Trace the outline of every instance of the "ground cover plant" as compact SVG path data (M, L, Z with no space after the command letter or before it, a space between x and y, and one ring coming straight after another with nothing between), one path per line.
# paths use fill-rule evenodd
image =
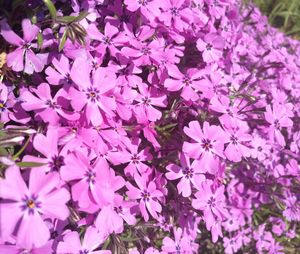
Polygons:
M235 0L82 0L6 1L1 2L0 103L0 253L68 254L109 253L151 254L228 253L299 253L300 245L300 155L300 44L268 24L268 19L253 4Z

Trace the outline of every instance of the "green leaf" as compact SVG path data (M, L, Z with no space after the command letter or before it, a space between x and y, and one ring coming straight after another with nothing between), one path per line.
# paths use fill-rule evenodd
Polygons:
M39 32L37 38L38 43L38 47L41 49L43 45L43 36L41 32Z
M74 22L78 22L85 18L86 18L89 13L86 11L84 11L80 13L73 21Z
M76 18L76 16L64 16L62 17L57 17L56 21L59 23L67 23L65 24L72 23Z
M67 39L67 33L68 29L66 29L63 34L62 38L60 39L59 48L59 52L63 49Z
M30 138L28 138L25 143L19 151L15 154L14 153L13 160L17 160L19 157L24 151L28 145L30 141Z
M68 24L69 23L78 22L85 18L89 13L85 11L81 12L78 16L69 16L57 17L56 21L60 23L64 23Z
M47 7L53 20L56 20L57 12L56 8L55 7L55 6L51 0L43 0Z
M17 162L16 165L20 167L26 168L39 167L47 164L43 163L35 162Z

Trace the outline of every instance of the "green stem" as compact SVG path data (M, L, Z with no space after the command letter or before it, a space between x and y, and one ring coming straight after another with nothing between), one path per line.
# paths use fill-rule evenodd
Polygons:
M18 159L19 157L24 151L29 143L30 139L30 137L28 137L28 138L23 146L12 158L14 161Z

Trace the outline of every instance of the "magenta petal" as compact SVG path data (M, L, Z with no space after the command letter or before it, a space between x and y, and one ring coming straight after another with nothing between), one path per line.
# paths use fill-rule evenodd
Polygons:
M58 134L56 130L55 129L51 130L51 129L47 131L47 136L43 136L45 135L39 133L34 137L33 144L35 149L41 153L46 157L50 158L52 155L56 155L58 154L57 147L58 138L57 134Z
M64 236L63 241L59 242L57 248L57 254L76 253L80 251L81 249L81 244L78 232L69 232Z
M98 126L102 124L103 120L103 118L99 108L97 104L93 103L88 103L86 107L86 117L90 123L91 122L94 126Z
M33 213L35 214L31 215L27 213L24 215L17 234L17 243L27 248L40 247L46 244L50 237L50 233L48 228L44 221L43 220L40 214L36 212Z
M28 74L32 74L34 71L37 72L41 72L43 69L45 64L44 63L42 59L38 56L34 54L32 50L27 50L25 53L25 65L24 72Z
M100 244L104 242L105 238L105 235L100 233L95 227L91 226L89 227L88 227L85 233L82 245L82 247L91 251L97 248ZM99 226L102 227L102 225Z
M13 69L13 70L19 72L17 71L22 71L24 68L23 56L25 51L24 50L23 48L17 48L16 50L12 52L7 55L7 65Z
M31 21L28 19L23 19L22 21L23 37L26 42L30 42L37 37L38 31L39 33L39 28L35 25L31 24Z
M11 166L6 170L5 175L5 179L0 179L0 197L4 199L7 199L19 201L24 197L24 195L28 194L28 190L26 185L20 173L19 167L15 166Z
M46 174L45 174L43 170L37 169L32 169L30 173L29 189L31 193L44 197L50 192L54 190L57 187L59 187L60 178L57 172L53 172Z
M43 205L42 209L44 214L47 215L57 218L61 220L65 220L69 215L69 210L66 204L70 199L70 195L68 191L64 188L62 188L53 192L52 192L46 196L45 197L42 204Z
M24 42L16 33L14 33L10 26L5 22L2 21L1 24L1 34L7 42L8 42L13 45L17 46L21 46Z
M0 219L1 217L0 224L0 237L2 240L6 240L13 232L18 222L21 218L23 214L23 213L20 208L20 203L15 202L13 203L0 203Z
M74 61L71 71L71 77L75 84L76 84L81 88L85 89L92 86L91 84L90 77L91 66L90 66L89 62L84 59L80 58L79 58Z
M119 31L116 27L111 25L110 23L106 23L105 28L105 35L111 38L119 32Z

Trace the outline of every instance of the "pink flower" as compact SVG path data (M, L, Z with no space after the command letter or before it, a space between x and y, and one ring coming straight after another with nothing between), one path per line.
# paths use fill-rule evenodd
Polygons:
M32 162L36 162L46 164L40 167L40 168L44 169L45 173L56 171L58 171L59 173L60 168L65 165L64 160L64 155L59 152L58 147L58 132L56 128L49 128L46 136L40 133L36 134L33 141L33 145L36 150L46 157L44 158L29 155L25 155L22 161Z
M251 150L251 157L259 160L260 161L264 161L269 154L270 154L271 149L271 145L268 144L266 140L262 138L257 135L255 135L252 139L251 144L253 148Z
M78 87L78 89L71 87L69 91L69 94L71 98L71 104L73 108L79 111L84 110L85 117L88 123L91 123L95 126L102 125L104 117L111 117L115 116L116 102L113 96L112 92L115 86L116 82L116 77L114 73L106 70L105 68L99 68L93 73L92 83L90 77L91 66L85 60L78 58L74 63L71 72L71 77L74 82Z
M124 171L126 175L128 174L132 176L139 172L141 174L143 174L148 168L148 166L143 162L150 160L152 160L152 157L150 153L149 154L149 149L143 149L139 151L140 143L141 143L141 139L134 139L131 141L128 139L124 138L123 141L126 147L124 147L126 148L119 151L110 153L110 160L116 165L130 162L129 163L124 169Z
M119 34L119 32L118 28L112 25L108 22L107 22L104 29L104 34L101 33L95 24L90 24L87 31L90 38L93 40L99 41L99 45L96 46L96 50L100 53L103 58L106 52L106 49L109 49L109 51L114 57L119 50L115 47L123 41L125 42L126 41L125 37L121 34Z
M191 184L194 186L200 183L205 180L205 179L204 175L199 172L198 164L199 164L197 160L194 160L191 165L190 160L190 158L183 154L181 154L180 157L181 166L179 166L175 164L171 164L166 167L166 168L169 172L166 173L166 178L170 180L173 180L181 178L178 184L177 185L178 193L183 195L183 197L188 197L190 196L192 192L191 188Z
M139 200L139 207L143 217L145 221L149 221L149 216L147 211L147 209L152 216L152 217L157 218L158 218L158 214L156 214L161 212L162 208L159 202L158 203L158 198L163 197L163 193L159 190L157 188L155 182L151 181L150 180L147 184L147 180L145 176L143 177L138 174L134 174L134 179L139 188L135 187L129 182L125 183L128 190L126 193L131 200Z
M211 125L210 126L208 122L204 122L203 127L203 132L198 121L193 121L189 123L189 127L184 127L184 131L186 135L193 139L197 143L184 142L183 147L183 151L192 158L201 160L199 161L205 165L210 165L214 159L216 155L224 158L223 152L224 148L224 142L226 141L225 137L224 132L219 126Z
M300 208L299 201L296 196L292 195L292 194L288 192L284 195L286 196L284 200L285 208L283 212L283 214L288 221L300 221Z
M69 211L66 205L70 198L69 192L64 188L60 187L60 179L58 173L55 172L46 174L42 171L37 169L32 169L30 173L29 183L29 187L27 187L21 175L18 167L12 166L6 170L5 179L0 180L0 197L3 199L0 205L0 211L1 217L6 219L1 221L0 225L1 229L1 238L5 239L12 234L16 229L17 243L18 244L27 248L38 248L46 244L50 237L49 229L44 220L46 218L56 218L64 221L69 215Z
M181 89L182 89L181 96L183 98L188 101L189 100L196 101L199 97L199 96L196 91L203 91L204 88L205 90L205 85L201 79L203 74L196 69L188 69L186 73L187 74L182 74L176 65L170 65L167 69L168 73L171 78L167 78L165 81L164 86L170 91L177 91Z
M174 27L177 31L182 32L186 29L188 28L189 24L192 20L193 15L190 9L186 8L185 7L185 1L183 0L175 1L177 0L166 0L162 2L161 3L162 9L163 11L159 18L167 27Z
M202 183L199 187L199 191L195 194L196 197L197 198L193 200L192 204L194 208L198 209L203 211L205 219L205 222L209 225L213 225L213 224L216 219L221 220L225 218L228 213L225 208L224 186L221 186L215 190L212 190L212 188L209 181L207 181Z
M131 30L126 31L128 38L130 41L130 47L122 47L121 53L125 56L130 57L134 64L138 67L145 65L152 65L152 63L160 63L160 54L163 50L165 45L163 44L161 40L153 40L147 43L147 41L154 33L156 31L147 26L142 26L136 36Z
M96 227L100 230L104 230L108 234L116 233L117 234L122 233L124 230L124 222L125 222L129 225L133 225L136 223L136 219L132 213L131 210L135 204L132 202L124 201L122 197L120 196L115 196L115 198L113 204L111 205L104 206L99 213L95 221L95 223Z
M152 20L156 17L160 16L160 2L157 0L125 0L124 2L125 4L127 9L132 12L136 12L139 8L141 12L147 19Z
M223 38L213 33L209 33L205 35L203 39L199 38L197 41L197 47L200 52L202 52L203 59L206 63L210 63L215 62L221 59L223 54L224 42Z
M65 55L61 54L59 60L55 58L52 61L54 68L50 66L45 70L45 72L47 75L46 80L52 85L57 85L68 84L72 83L72 81L70 77L70 64L68 59Z
M4 21L1 22L1 34L7 42L17 47L15 50L7 55L7 65L15 71L19 72L24 70L25 73L30 74L34 72L41 72L43 69L46 62L45 59L46 54L39 54L35 55L31 48L37 48L37 44L31 42L38 37L37 36L39 29L36 25L31 24L30 19L23 19L22 23L23 35L23 39L19 37L16 33L14 33L8 24Z
M60 117L73 121L79 119L79 114L74 112L68 111L68 101L65 99L68 98L66 91L64 89L60 89L52 99L50 87L47 83L41 83L36 89L32 89L36 96L32 94L32 93L28 91L24 91L21 96L22 102L21 106L27 111L32 111L32 110L36 111L36 116L39 116L44 122L48 122L52 125L56 125L60 122Z
M162 115L161 111L160 111L153 106L160 107L166 107L167 104L166 99L167 99L166 95L159 93L157 89L149 87L144 83L140 83L138 86L139 92L140 92L135 99L138 103L135 107L134 110L138 119L138 121L144 122L144 119L148 119L151 121L155 121L160 119Z
M175 240L174 240L167 236L163 239L163 243L162 250L167 253L193 253L188 237L183 235L183 232L181 228L180 228L175 229L174 227L174 234Z
M81 242L78 232L74 231L70 231L68 230L65 234L63 238L63 241L59 242L57 248L57 254L76 254L74 253L85 254L89 253L92 254L111 254L111 251L107 250L96 250L105 240L106 239L106 235L101 232L99 232L95 227L89 226L84 234L84 238Z
M64 181L70 182L75 180L75 181L71 188L73 200L78 202L79 205L82 210L94 212L100 205L100 207L104 205L109 204L113 201L115 193L114 192L124 186L124 181L122 177L115 176L114 171L110 170L108 165L104 160L100 159L93 165L90 164L90 160L81 152L77 151L66 156L65 159L65 166L62 167L60 171L61 177Z
M249 147L245 145L245 143L251 141L252 137L251 135L247 134L248 129L247 125L241 124L245 122L243 122L237 121L229 117L224 117L220 120L224 128L227 139L226 143L228 143L228 144L224 152L224 153L228 159L234 162L238 162L242 160L242 157L249 157L250 155L250 149Z
M267 105L266 109L265 116L266 121L270 124L269 129L269 135L270 139L274 142L274 141L278 142L278 144L284 147L286 144L284 137L281 132L282 127L292 127L293 125L293 121L289 118L292 116L290 111L289 110L289 105L273 104L273 105L272 109L270 105Z
M11 113L9 109L13 107L14 106L14 102L13 102L15 99L12 92L9 91L6 86L1 83L0 84L0 121L4 123L8 122L11 119L9 118Z
M196 209L203 211L205 223L206 223L207 229L212 230L216 225L217 220L220 222L228 216L228 212L225 207L226 203L225 204L224 186L220 186L219 188L213 190L211 185L210 185L209 181L202 183L199 187L199 191L195 194L196 198L192 202L192 206Z

